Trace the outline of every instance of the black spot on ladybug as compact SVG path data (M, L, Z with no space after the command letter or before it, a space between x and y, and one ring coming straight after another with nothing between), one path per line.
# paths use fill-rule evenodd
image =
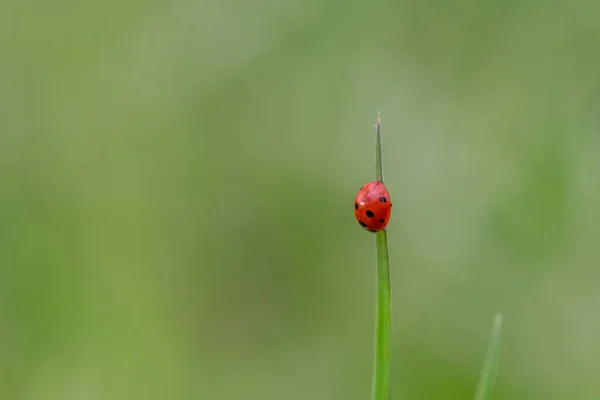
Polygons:
M356 208L354 209L358 209L359 207L358 203L355 203L354 207Z
M366 213L367 217L372 218L374 217L374 215L373 211L369 210L367 210Z
M384 223L386 221L384 219L380 219L379 221L380 223Z
M364 228L368 227L367 226L364 222L360 221L358 221L360 225Z
M388 200L384 197L381 197L379 200L381 201L379 202L386 203L387 201Z

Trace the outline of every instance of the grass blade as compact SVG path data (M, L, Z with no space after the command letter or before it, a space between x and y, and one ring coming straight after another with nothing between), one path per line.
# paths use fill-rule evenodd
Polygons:
M376 332L375 361L373 379L373 400L389 400L391 397L391 299L390 278L389 259L387 241L387 231L384 229L376 233L377 263L377 290L376 313ZM383 182L383 174L381 157L380 118L378 113L377 124L376 155L376 179Z
M376 233L377 253L377 294L376 317L376 350L374 376L373 400L389 400L391 396L391 297L390 283L389 264L387 241L387 232L385 229Z
M492 397L492 391L499 368L500 348L501 331L502 323L502 314L498 313L495 317L490 339L481 373L474 400L490 400Z

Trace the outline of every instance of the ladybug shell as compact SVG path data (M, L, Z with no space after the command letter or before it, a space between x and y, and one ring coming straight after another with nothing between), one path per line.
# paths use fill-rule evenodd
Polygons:
M374 232L384 229L388 223L390 217L392 204L389 194L384 184L379 181L373 181L364 185L359 191L355 199L354 210L355 216L359 224L367 230Z

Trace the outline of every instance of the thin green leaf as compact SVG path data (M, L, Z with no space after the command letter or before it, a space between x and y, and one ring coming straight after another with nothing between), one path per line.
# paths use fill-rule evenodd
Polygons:
M488 400L492 398L492 391L499 368L501 334L502 320L502 314L498 313L495 317L490 340L487 351L476 392L474 400Z
M384 229L376 233L377 261L377 293L376 316L376 333L375 362L373 380L373 400L389 400L391 397L391 301L390 278L389 259L387 241L387 231ZM380 118L378 113L377 124L376 155L376 179L383 182L383 174L381 157Z

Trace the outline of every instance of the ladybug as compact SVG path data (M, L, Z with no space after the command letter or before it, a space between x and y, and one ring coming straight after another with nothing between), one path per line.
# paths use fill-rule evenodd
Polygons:
M383 182L375 180L366 184L359 190L355 199L354 210L355 216L359 224L368 231L375 232L379 231L385 228L388 223L390 217L392 205L389 194Z

